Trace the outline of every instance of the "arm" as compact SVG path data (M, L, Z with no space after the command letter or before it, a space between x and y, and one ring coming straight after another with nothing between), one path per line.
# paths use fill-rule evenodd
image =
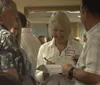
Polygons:
M92 73L87 72L82 69L80 69L74 68L73 72L72 75L73 73L73 78L77 79L77 80L86 84L88 84L92 85L98 83L100 80L100 75L99 75ZM70 70L73 66L69 64L64 65L62 66L63 68L62 67L63 75L69 77L69 72Z
M39 50L37 60L37 67L40 65L44 64L43 56L44 46L42 45ZM37 81L43 83L44 82L43 77L43 72L39 70L36 70L35 75Z
M100 51L99 53L100 49L100 44L99 39L95 40L94 42L94 40L90 42L90 43L87 48L89 49L85 49L86 53L85 57L84 55L85 59L84 61L85 61L84 67L85 65L85 67L81 69L76 69L76 67L73 71L73 77L80 81L81 82L86 84L90 84L90 85L98 83L100 80L100 65L99 67L100 63ZM68 74L70 70L72 67L72 65L70 65L66 64L68 65L63 65L63 74L66 76L68 76ZM78 61L78 64L81 64L82 61ZM82 57L81 55L80 58Z
M100 80L100 75L94 74L87 72L83 71L85 70L79 69L74 69L73 72L73 77L82 82L87 84L91 84L90 85L98 83Z
M45 49L44 45L42 45L39 50L37 60L37 66L41 65L47 63L45 62L44 61L43 54L45 50Z

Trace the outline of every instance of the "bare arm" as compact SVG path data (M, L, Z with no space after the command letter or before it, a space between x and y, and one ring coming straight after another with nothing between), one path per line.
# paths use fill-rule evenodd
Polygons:
M98 75L86 72L84 70L80 69L74 69L73 72L73 77L82 82L87 84L91 84L90 85L98 83L100 80L100 75Z

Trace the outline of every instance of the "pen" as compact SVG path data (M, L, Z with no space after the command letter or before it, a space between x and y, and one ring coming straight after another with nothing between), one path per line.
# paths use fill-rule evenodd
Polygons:
M44 58L47 62L49 64L54 64L56 63L48 60L48 59L44 57Z
M46 58L44 56L44 59L48 62L52 62L50 61Z

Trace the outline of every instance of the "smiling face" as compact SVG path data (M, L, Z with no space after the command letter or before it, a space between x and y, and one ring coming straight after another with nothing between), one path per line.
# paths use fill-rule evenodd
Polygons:
M70 28L67 28L65 25L65 27L60 25L56 20L55 23L54 21L52 25L53 25L52 31L52 35L55 39L56 40L60 42L64 42L69 39L70 32Z
M64 12L55 12L51 17L51 19L49 25L49 29L51 34L53 38L55 38L56 41L61 42L66 42L69 38L71 31L70 21L69 20L67 16Z

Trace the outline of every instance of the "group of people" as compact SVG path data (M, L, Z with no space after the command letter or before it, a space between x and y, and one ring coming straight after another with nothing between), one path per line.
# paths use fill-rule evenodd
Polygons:
M49 34L52 40L43 44L39 42L39 41L36 37L32 35L32 30L31 28L27 26L27 20L24 14L23 14L17 10L16 5L13 0L0 0L0 85L38 85L36 84L45 85L100 85L100 65L99 67L100 61L100 51L99 53L100 47L100 18L100 11L99 0L82 0L81 7L80 6L81 19L82 23L83 23L86 30L85 37L85 46L83 47L79 42L74 40L73 32L71 26L70 20L69 19L65 13L60 11L56 12L51 16L48 28L49 30ZM56 74L51 74L35 69L39 66L43 64L46 65L61 65L62 67L62 73Z

